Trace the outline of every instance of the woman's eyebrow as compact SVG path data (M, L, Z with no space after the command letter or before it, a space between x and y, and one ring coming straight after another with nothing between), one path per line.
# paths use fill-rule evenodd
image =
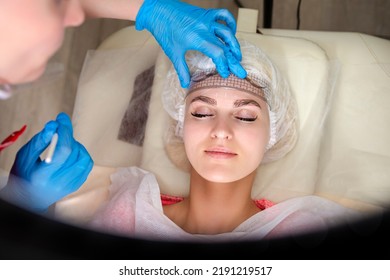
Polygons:
M261 110L261 107L259 103L252 99L239 99L241 100L237 100L234 102L234 106L235 108L248 105L253 105L259 107Z
M209 97L203 96L199 95L201 96L198 96L193 99L192 99L190 103L192 103L196 101L201 101L211 105L217 105L217 101L214 99Z

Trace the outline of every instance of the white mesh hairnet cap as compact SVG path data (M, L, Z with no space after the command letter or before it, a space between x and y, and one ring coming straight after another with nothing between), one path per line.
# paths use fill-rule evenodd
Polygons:
M297 140L298 132L298 113L295 99L286 80L280 73L268 56L260 49L256 46L242 39L238 39L240 43L243 58L241 64L247 72L248 76L256 77L256 80L263 89L269 107L270 123L270 139L262 163L278 160L288 153L294 146ZM164 108L173 119L177 121L176 126L175 133L178 138L182 137L182 133L185 109L185 100L188 90L181 87L176 71L172 66L168 72L167 77L162 94L162 100ZM186 55L187 63L192 77L202 72L210 73L216 71L215 65L210 58L197 51L188 51ZM176 145L179 142L175 141Z

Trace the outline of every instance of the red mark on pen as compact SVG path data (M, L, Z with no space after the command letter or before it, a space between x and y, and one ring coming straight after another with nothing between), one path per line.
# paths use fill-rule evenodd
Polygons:
M11 145L22 135L25 130L27 126L25 125L19 130L14 132L2 141L0 145L0 151L1 151L7 147Z

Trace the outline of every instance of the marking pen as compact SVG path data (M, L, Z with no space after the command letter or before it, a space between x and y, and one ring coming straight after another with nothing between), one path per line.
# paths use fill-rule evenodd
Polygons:
M48 147L48 151L45 160L46 163L50 163L54 154L55 149L58 139L58 134L56 133L55 132Z

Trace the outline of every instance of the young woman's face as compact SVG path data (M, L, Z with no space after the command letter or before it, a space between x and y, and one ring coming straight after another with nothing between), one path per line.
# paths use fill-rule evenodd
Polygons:
M0 84L1 81L13 84L27 82L37 79L44 71L47 63L49 59L60 47L63 41L65 27L80 25L84 20L85 16L79 0L1 0L0 5Z
M195 91L186 98L186 110L183 130L185 149L189 160L193 168L206 180L223 183L236 181L245 177L257 169L263 157L270 135L268 106L260 97L237 90L217 88Z

